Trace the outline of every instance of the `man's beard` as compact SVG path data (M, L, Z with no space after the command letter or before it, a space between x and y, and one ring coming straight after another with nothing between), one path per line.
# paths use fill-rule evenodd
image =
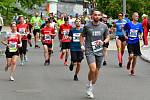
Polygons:
M100 22L98 21L100 20L94 19L92 20L96 23Z
M80 27L80 25L76 25L76 27Z

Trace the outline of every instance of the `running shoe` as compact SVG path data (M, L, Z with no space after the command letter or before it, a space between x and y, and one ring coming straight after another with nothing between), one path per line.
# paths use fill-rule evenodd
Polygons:
M135 74L134 70L129 71L132 73L129 73L133 76L135 76Z
M86 96L91 99L95 98L94 97L93 92L93 86L88 84L86 87Z
M31 48L32 46L31 42L30 44L29 44Z
M24 61L27 62L28 60L27 56L25 54L24 59Z
M22 60L20 64L22 66L24 66L24 62Z
M46 60L45 59L44 66L47 66L48 65L48 61Z
M103 66L106 66L107 64L105 60L103 63Z
M122 67L122 63L119 63L119 67Z
M14 81L14 79L11 75L10 77L10 81Z
M64 63L64 66L68 66L68 62L66 60Z
M74 81L78 81L78 79L77 75L74 75Z
M47 60L48 65L50 65L50 59Z
M73 68L74 66L72 62L69 67L70 71L73 71Z
M36 45L35 44L35 48L40 48L40 46Z

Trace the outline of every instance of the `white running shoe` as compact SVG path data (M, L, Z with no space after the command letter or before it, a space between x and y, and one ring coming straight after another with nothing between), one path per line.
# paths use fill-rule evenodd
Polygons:
M10 77L10 81L14 81L14 79L11 75Z
M22 60L20 64L22 66L24 66L24 62Z
M93 86L88 84L86 86L86 96L91 99L95 98L94 97L93 92Z
M28 60L27 56L24 56L24 61L27 62Z

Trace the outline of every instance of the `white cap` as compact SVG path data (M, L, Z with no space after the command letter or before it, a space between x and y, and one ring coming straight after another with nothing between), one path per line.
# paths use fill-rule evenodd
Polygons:
M148 15L144 14L143 13L142 18L144 17L148 17Z
M107 17L107 14L106 16L104 13L102 17Z

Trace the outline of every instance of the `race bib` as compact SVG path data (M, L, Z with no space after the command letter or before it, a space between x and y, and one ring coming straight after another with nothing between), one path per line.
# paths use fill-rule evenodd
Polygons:
M138 35L138 30L130 29L130 32L128 36L131 37L136 38Z
M25 28L19 28L19 33L22 35L26 35Z
M34 25L35 28L38 28L39 26L37 21Z
M98 52L102 50L103 49L102 45L97 44L97 41L93 41L92 43L91 41L92 47L94 52Z
M68 36L69 34L69 32L67 31L63 31L64 36Z
M47 34L45 34L44 39L47 40L51 40L51 36Z
M17 50L17 42L9 42L10 47L9 48L9 52L16 52Z
M80 42L80 34L82 33L77 33L73 34L73 42Z

